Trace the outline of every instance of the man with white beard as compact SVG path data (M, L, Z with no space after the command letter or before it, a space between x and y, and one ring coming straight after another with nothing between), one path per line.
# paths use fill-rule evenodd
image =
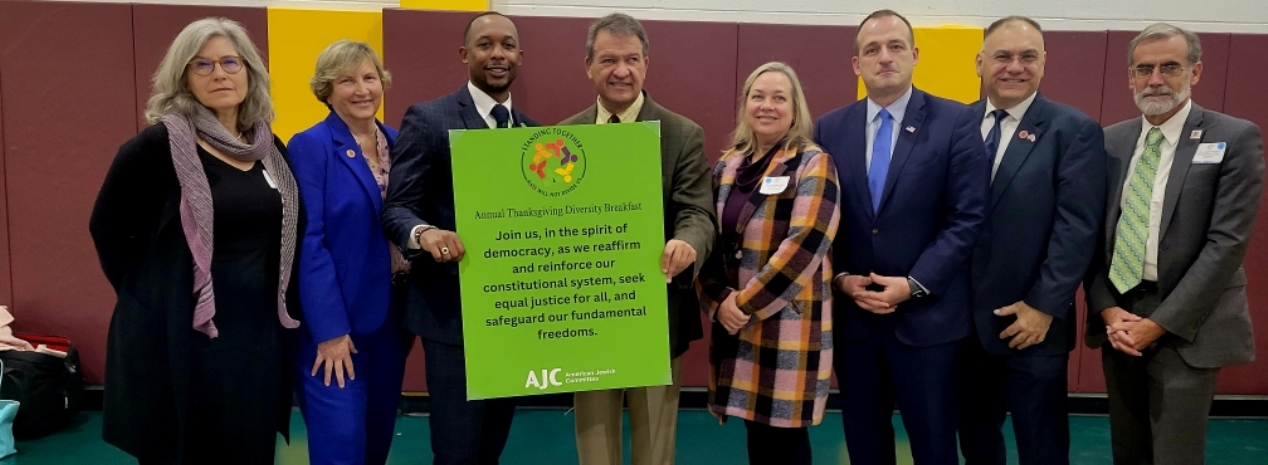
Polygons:
M1247 280L1242 264L1256 219L1264 175L1263 145L1260 129L1251 122L1204 109L1190 100L1192 86L1198 84L1202 71L1200 40L1194 33L1161 22L1146 28L1129 46L1129 84L1142 115L1105 129L1109 194L1103 231L1086 285L1089 314L1085 343L1101 350L1108 391L1114 462L1118 464L1203 464L1207 418L1220 368L1254 360L1254 341L1245 290Z

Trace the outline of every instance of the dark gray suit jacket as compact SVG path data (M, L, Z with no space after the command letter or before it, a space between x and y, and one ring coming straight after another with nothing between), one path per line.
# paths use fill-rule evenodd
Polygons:
M1166 188L1158 251L1158 281L1161 303L1149 317L1169 332L1158 344L1173 344L1186 363L1196 368L1215 368L1254 360L1254 340L1245 290L1246 278L1242 264L1255 223L1264 177L1263 145L1260 129L1251 122L1204 109L1194 104L1184 125ZM1109 126L1105 131L1106 148L1109 154L1106 220L1086 287L1089 311L1085 341L1091 348L1101 347L1107 338L1099 312L1118 305L1119 293L1107 279L1117 225L1121 212L1121 193L1143 125L1140 117ZM1221 164L1192 164L1199 143L1228 143ZM1202 131L1198 139L1191 138L1195 131Z
M668 293L669 332L671 357L678 357L687 350L691 341L703 338L699 300L694 288L695 278L713 246L717 233L715 226L715 208L712 195L711 176L704 150L704 133L699 125L687 118L660 107L644 90L644 104L635 121L661 121L662 190L664 205L664 229L666 241L673 239L683 240L697 252L696 263L675 277ZM561 125L595 124L598 110L596 103L585 110L562 121Z

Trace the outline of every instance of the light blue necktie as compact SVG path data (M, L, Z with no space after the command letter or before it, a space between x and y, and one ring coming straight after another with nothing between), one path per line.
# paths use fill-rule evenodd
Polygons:
M892 122L890 113L886 109L882 109L879 114L881 122L873 142L873 148L868 179L868 184L871 195L874 213L878 211L891 159L892 131Z

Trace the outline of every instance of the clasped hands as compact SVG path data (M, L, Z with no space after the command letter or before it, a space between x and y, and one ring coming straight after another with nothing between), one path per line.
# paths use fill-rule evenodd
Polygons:
M1101 312L1101 316L1106 325L1106 331L1108 340L1114 349L1133 356L1143 356L1142 351L1168 332L1154 321L1131 313L1120 307L1110 307Z
M861 275L846 275L837 277L834 281L834 286L840 291L854 300L859 307L867 311L877 314L889 314L894 312L899 304L911 298L911 290L907 277L891 277L881 276L873 273L867 276ZM868 290L871 285L879 286L881 290Z

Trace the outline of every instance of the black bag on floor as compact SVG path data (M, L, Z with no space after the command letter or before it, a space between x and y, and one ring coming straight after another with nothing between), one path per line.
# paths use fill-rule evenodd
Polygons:
M71 417L80 410L83 390L83 380L78 353L67 338L25 334L14 334L36 346L43 345L47 348L66 353L65 357L43 353L17 350L0 351L0 357L4 362L4 392L0 393L4 398L17 400L22 403L12 429L16 438L25 439L43 436L55 432L65 426Z

